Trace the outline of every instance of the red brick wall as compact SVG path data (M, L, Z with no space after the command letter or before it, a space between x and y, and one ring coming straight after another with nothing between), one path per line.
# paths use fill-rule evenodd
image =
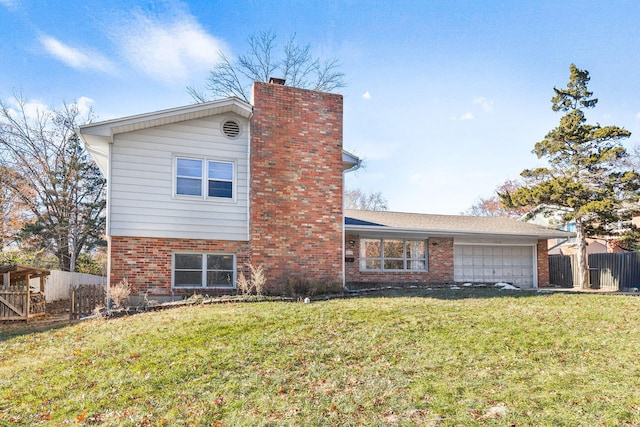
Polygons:
M253 266L262 266L266 273L268 285L291 280L302 280L312 283L341 282L342 262L342 132L343 100L341 95L306 90L273 84L254 83L254 113L251 123L251 147L250 230Z
M182 296L195 294L209 294L230 293L229 289L219 290L202 288L194 289L171 289L172 267L172 254L176 252L225 253L236 253L236 266L242 270L249 260L249 248L247 242L184 239L149 238L139 237L121 237L111 236L110 241L111 263L111 285L115 285L125 277L132 287L132 294L141 295L146 293L150 296Z
M548 253L548 240L538 240L537 247L537 262L538 286L548 286L550 282L549 270Z
M355 261L346 263L346 280L347 284L360 282L371 283L410 283L437 284L452 283L453 279L454 267L453 238L432 238L428 239L428 271L424 272L374 272L360 271L359 264L359 257L360 239L358 235L348 234L345 238L345 252L352 251L354 255L346 255L345 258L353 257ZM351 241L355 241L352 245Z

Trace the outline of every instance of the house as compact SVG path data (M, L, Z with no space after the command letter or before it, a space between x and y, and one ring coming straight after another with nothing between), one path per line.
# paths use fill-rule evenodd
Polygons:
M359 166L359 159L342 149L342 95L288 87L278 83L254 83L252 104L232 98L85 125L79 129L79 135L108 180L107 206L108 282L113 285L126 278L137 295L149 295L155 299L178 298L196 293L217 294L234 292L239 272L246 273L248 264L263 267L267 279L266 290L277 294L303 288L310 283L320 292L339 290L348 283L401 282L440 283L473 280L507 280L530 287L549 282L545 251L540 242L557 232L531 225L491 224L478 220L443 217L409 214L349 212L346 222L343 207L343 174ZM506 268L507 264L528 262L517 274Z

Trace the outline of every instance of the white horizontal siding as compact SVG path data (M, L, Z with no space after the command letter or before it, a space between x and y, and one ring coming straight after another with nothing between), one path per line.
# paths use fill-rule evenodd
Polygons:
M114 236L125 236L235 240L248 240L248 121L235 116L225 115L161 126L115 136L111 154L109 222L109 235ZM212 200L173 195L175 177L174 164L176 156L191 156L201 158L233 161L236 165L235 200ZM230 118L235 120L242 125L242 135L236 139L226 138L221 132L221 122Z

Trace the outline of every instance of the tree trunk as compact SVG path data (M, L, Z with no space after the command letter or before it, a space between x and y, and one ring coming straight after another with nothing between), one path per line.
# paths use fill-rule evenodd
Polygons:
M578 283L574 283L574 287L581 289L589 289L589 274L587 258L587 248L586 237L584 231L584 227L581 220L577 218L576 223L577 260L578 276Z

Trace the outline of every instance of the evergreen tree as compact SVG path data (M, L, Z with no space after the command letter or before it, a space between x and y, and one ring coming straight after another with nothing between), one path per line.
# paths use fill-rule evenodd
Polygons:
M640 176L623 161L627 154L620 141L630 137L631 133L621 127L586 124L584 110L594 108L598 101L587 88L590 79L588 71L578 69L573 63L570 67L570 80L565 89L554 88L555 95L552 99L553 111L566 113L561 117L559 125L548 133L543 140L535 144L534 152L538 158L546 158L548 167L524 170L521 174L528 184L517 190L499 194L506 208L529 205L546 205L564 208L564 221L576 223L577 259L579 274L578 288L588 288L588 274L586 252L586 238L590 236L611 234L612 228L625 218L624 203L637 201L637 191L640 186Z

